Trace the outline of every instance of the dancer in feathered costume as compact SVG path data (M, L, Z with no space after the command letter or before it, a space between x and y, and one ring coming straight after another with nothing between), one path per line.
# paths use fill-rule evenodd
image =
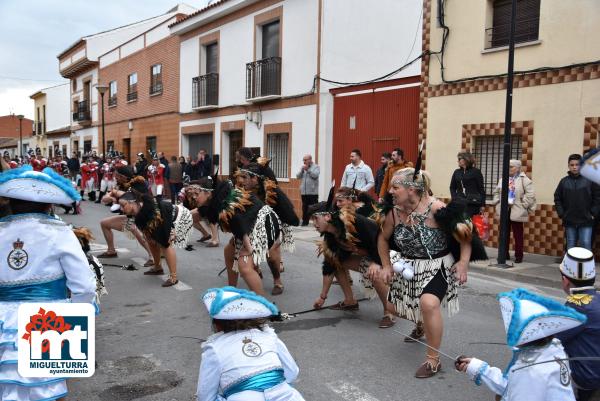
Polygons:
M447 206L442 202L429 195L431 183L429 175L426 171L421 171L421 152L414 168L405 168L396 172L392 179L390 191L393 198L393 208L387 212L378 241L378 246L383 268L378 274L386 282L391 282L395 271L402 274L397 275L391 285L390 298L397 308L400 315L415 322L423 322L423 326L418 326L406 340L426 336L428 344L437 349L440 347L443 331L441 305L448 306L450 316L459 311L458 296L458 285L466 282L469 261L475 259L487 259L484 249L470 220L466 218L461 208L453 204ZM416 378L429 378L440 370L439 354L429 349L426 355L426 360L415 373ZM390 258L390 249L398 251L402 259L392 265Z
M323 239L318 246L319 255L323 255L324 259L322 268L323 280L321 294L314 303L315 308L321 307L327 298L334 277L336 277L344 293L344 301L338 303L333 309L346 310L358 310L358 304L354 297L349 279L348 270L353 270L362 274L361 280L368 296L373 296L376 291L382 303L384 312L384 319L393 317L396 313L394 305L387 301L389 288L378 276L369 277L368 272L372 270L380 270L381 263L377 250L377 240L379 228L375 222L357 213L354 207L345 207L338 209L333 207L335 188L331 187L327 202L321 202L310 207L309 212L310 218Z
M283 265L281 255L281 248L292 252L294 249L294 242L292 226L298 226L300 222L294 210L292 203L284 192L278 187L277 182L269 178L271 170L268 166L268 161L263 158L263 165L259 162L253 162L238 170L239 179L241 184L244 189L253 193L264 203L271 207L281 221L281 228L282 234L281 245L276 243L270 251L267 258L267 262L274 278L274 284L272 295L279 295L283 293L284 287L281 277L281 268Z
M164 254L169 270L169 277L162 283L163 288L178 284L175 248L185 248L192 229L192 217L190 211L181 205L173 206L169 201L157 201L148 190L144 178L138 176L131 181L129 191L120 197L119 201L123 211L127 216L134 217L135 224L145 236L153 255L154 267L143 273L147 275L163 275L163 270L161 263L161 250Z
M264 205L257 197L241 188L237 188L229 181L220 181L204 177L199 180L197 185L191 185L186 188L186 195L193 207L206 207L206 214L210 223L219 224L223 232L232 232L234 240L234 248L232 254L227 250L231 247L225 247L224 252L228 273L229 284L233 286L237 285L238 271L250 289L258 294L265 295L261 279L255 267L266 261L271 249L279 243L281 235L281 224L277 215L268 205Z
M96 278L96 296L97 302L99 305L101 296L108 293L105 286L104 277L104 271L102 263L91 253L90 243L94 238L90 230L86 227L80 227L76 228L73 228L73 232L79 241L88 261L91 270L94 274Z
M67 395L66 379L61 377L43 378L22 377L18 372L17 366L19 342L17 338L17 312L20 304L28 302L44 302L53 303L69 301L94 304L96 299L96 281L78 241L68 225L50 214L52 204L69 205L80 198L69 181L48 167L41 172L33 171L31 165L0 173L0 196L9 199L11 214L0 219L0 257L3 263L0 273L0 342L2 350L0 354L0 399L22 401L55 400Z

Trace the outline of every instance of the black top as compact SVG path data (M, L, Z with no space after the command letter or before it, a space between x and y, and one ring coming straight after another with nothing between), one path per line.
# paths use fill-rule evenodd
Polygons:
M170 244L170 237L174 222L174 218L173 214L174 208L170 202L162 201L156 203L155 201L151 202L145 198L142 208L135 218L135 223L138 228L163 247L167 248ZM156 209L159 211L162 223L158 224L153 223Z
M600 213L600 188L597 184L593 183L581 175L574 175L569 173L566 177L562 178L557 187L554 194L554 200L556 211L565 226L590 226L594 225L594 221Z
M387 169L387 164L385 164L380 167L377 171L375 177L375 193L379 195L382 186L385 175L386 167Z
M480 170L474 167L464 169L460 168L455 170L452 176L450 184L450 189L451 199L456 202L465 205L465 212L470 216L479 213L480 209L485 203L485 193L483 176Z
M292 203L285 193L278 187L274 189L276 196L276 202L274 205L270 205L283 223L292 226L298 226L300 223L298 216L296 214Z

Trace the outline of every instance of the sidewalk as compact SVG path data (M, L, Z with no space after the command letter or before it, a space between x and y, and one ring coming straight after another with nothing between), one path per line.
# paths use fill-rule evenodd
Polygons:
M525 253L523 263L516 264L512 261L507 261L507 264L513 266L509 268L501 268L490 265L497 263L497 248L486 248L489 260L476 262L469 265L471 269L479 273L525 283L541 285L551 287L560 288L561 278L559 271L559 264L554 256ZM313 226L311 225L304 227L295 227L295 239L312 242L319 240L319 236ZM596 264L597 276L600 276L600 264Z

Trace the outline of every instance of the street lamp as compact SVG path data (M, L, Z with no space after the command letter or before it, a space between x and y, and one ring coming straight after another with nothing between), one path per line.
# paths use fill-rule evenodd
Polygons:
M23 154L23 150L22 133L22 121L24 117L24 115L17 115L16 117L18 118L19 122L19 144L20 148L19 151L21 155L22 158Z
M105 85L101 85L99 83L96 87L101 97L101 101L102 105L101 107L102 125L102 150L103 158L106 158L105 145L105 131L104 110L104 95L109 88Z

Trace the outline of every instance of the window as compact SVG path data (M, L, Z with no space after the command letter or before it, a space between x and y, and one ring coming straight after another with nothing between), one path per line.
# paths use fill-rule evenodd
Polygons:
M109 152L113 152L115 150L114 147L114 141L110 140L112 141L107 141L106 148L107 146L107 151Z
M270 166L274 172L277 178L289 178L288 167L288 143L289 133L278 133L276 134L271 134L267 135L267 148L266 152L267 156L271 161Z
M262 34L262 48L261 46L262 54L262 59L265 59L280 56L279 51L280 22L279 20L261 26Z
M127 101L133 101L137 100L137 73L133 73L128 76L128 84Z
M492 199L494 189L497 185L502 173L503 145L503 136L474 136L474 149L473 154L476 160L476 166L481 170L484 180L484 186L486 195L486 199ZM522 139L521 135L511 135L511 159L521 160L522 152Z
M146 137L146 151L151 151L156 152L157 150L157 138L154 136L150 136L152 137Z
M161 93L163 88L162 81L162 64L156 64L151 67L151 80L150 93L151 95Z
M72 81L72 92L76 92L77 90L77 81L78 80L74 79Z
M213 43L205 46L206 59L206 63L205 68L206 74L218 73L218 43Z
M117 81L111 81L109 84L109 92L108 105L109 107L118 105L117 104Z
M519 43L537 40L539 32L540 6L540 0L517 0L517 6L515 32L515 43ZM509 45L511 8L511 0L493 0L493 15L492 28L487 29L487 48L501 47Z
M87 155L91 153L92 147L92 141L90 140L84 140L84 148L83 153Z

